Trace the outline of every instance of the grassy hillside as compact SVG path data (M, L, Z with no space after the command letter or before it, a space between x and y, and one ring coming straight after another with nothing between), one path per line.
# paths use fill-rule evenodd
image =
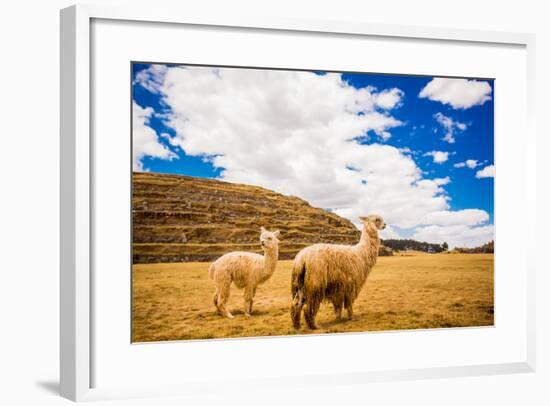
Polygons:
M219 180L150 173L133 173L133 263L210 261L226 252L237 250L261 252L259 242L259 230L262 225L270 230L279 229L281 233L280 259L291 259L302 248L313 243L322 242L353 244L357 242L360 234L351 222L332 213L313 207L303 200L293 196L286 196L260 187L224 182Z
M494 304L493 254L461 254L451 255L408 252L389 257L380 257L354 305L354 320L335 323L331 304L323 304L317 317L320 330L293 329L290 318L289 309L291 300L290 289L291 261L280 261L272 278L257 288L252 317L248 318L243 315L243 291L232 286L228 307L235 316L232 320L219 316L216 312L212 300L214 285L207 275L208 263L152 264L138 264L133 266L132 337L133 342L233 337L390 330L476 326L489 326L494 324Z

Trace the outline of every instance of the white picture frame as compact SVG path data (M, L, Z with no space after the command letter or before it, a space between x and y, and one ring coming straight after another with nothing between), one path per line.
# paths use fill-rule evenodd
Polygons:
M77 5L61 10L61 203L60 322L61 379L61 395L76 401L104 397L142 395L138 390L123 388L119 391L95 389L91 369L96 360L90 335L94 327L91 315L94 284L91 265L93 248L91 234L94 228L91 203L92 199L91 142L91 55L91 25L93 20L164 23L200 26L235 27L253 30L280 30L291 34L297 32L314 32L320 34L343 34L374 37L405 38L413 40L438 40L464 44L477 43L514 45L525 47L527 57L526 104L527 117L525 133L526 153L534 159L528 160L525 172L529 225L526 240L535 242L536 193L534 156L536 148L536 135L534 129L534 90L535 86L534 55L535 38L533 34L498 32L330 21L254 18L232 19L221 17L191 17L184 7L166 10L133 7L125 8ZM527 296L525 334L525 358L519 362L514 362L429 368L413 368L382 371L351 371L345 374L303 376L299 385L321 384L360 383L383 380L412 379L525 372L535 371L535 253L529 253L525 260ZM183 381L180 386L169 389L158 387L158 393L173 393L182 394L213 389L206 385L187 385ZM294 384L291 377L282 376L276 379L255 382L254 387L270 387ZM241 381L241 388L251 385Z

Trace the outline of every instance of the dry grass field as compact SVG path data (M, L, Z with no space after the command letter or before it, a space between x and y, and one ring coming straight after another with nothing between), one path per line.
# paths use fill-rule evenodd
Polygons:
M208 279L207 271L209 264L196 262L182 263L138 264L133 266L132 320L133 324L132 338L134 342L177 340L321 333L328 333L494 325L493 254L440 254L402 253L391 257L380 257L364 287L355 303L353 320L335 323L332 305L323 304L317 318L321 329L312 331L305 328L299 331L292 328L289 314L291 261L280 261L273 277L257 289L252 318L246 318L243 313L243 292L232 286L231 297L228 307L236 317L232 320L223 318L216 313L212 302L213 282Z

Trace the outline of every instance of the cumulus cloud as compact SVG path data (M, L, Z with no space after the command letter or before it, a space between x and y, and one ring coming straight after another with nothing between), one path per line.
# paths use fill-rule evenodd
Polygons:
M397 88L393 88L388 90L384 90L376 95L376 104L380 107L384 109L392 109L400 105L402 100L404 96L404 92Z
M379 135L383 141L388 141L391 137L391 133L390 133L386 131L382 131Z
M168 68L164 65L156 65L152 64L146 69L140 71L135 75L134 84L137 83L149 91L153 93L158 93L163 85L164 81L164 76Z
M433 158L433 162L436 163L440 164L446 162L448 159L449 154L448 152L440 151L432 151L424 153L424 156L430 156Z
M495 175L495 166L493 165L489 165L484 168L476 172L476 178L493 178Z
M169 140L171 145L180 147L186 154L200 156L222 170L220 177L227 181L259 185L284 194L300 196L315 206L327 208L357 224L357 217L368 213L381 213L390 226L383 235L399 237L397 230L424 226L433 213L450 212L449 198L444 188L451 178L426 179L414 160L410 150L398 148L382 143L391 136L391 130L403 123L394 116L405 95L400 89L356 88L345 82L340 74L331 73L320 75L308 72L196 67L168 67L143 74L135 81L159 95L170 111L164 122L176 132ZM436 158L443 160L444 153Z
M441 126L445 131L445 135L442 139L449 143L455 143L455 135L457 131L463 131L467 129L467 125L463 123L456 121L449 117L439 112L434 115L434 117Z
M491 99L492 90L490 84L485 81L463 79L441 78L434 78L419 92L419 98L427 98L433 101L437 101L451 106L455 109L467 109L477 105L481 105Z
M171 159L178 158L176 154L160 143L157 134L149 125L149 121L154 112L151 107L143 108L133 101L133 169L136 171L143 171L142 158L146 156L162 159ZM163 134L162 136L167 136Z
M447 226L431 225L417 228L412 236L413 240L426 241L434 243L440 243L447 242L450 248L461 247L466 247L470 248L477 247L494 239L494 225L487 225L472 227L465 225L453 225Z
M394 228L387 224L386 228L379 233L381 239L401 239L401 237L399 234Z
M434 182L439 186L445 185L451 182L450 177L446 176L448 177L442 178L438 178L434 179Z
M471 169L473 169L480 165L480 163L476 160L470 159L466 160L467 161L457 163L453 165L456 168L460 168L467 167Z
M465 210L451 211L439 211L430 213L425 217L424 222L425 224L446 226L457 225L464 225L471 226L483 224L489 220L489 215L486 211L478 209L463 209Z

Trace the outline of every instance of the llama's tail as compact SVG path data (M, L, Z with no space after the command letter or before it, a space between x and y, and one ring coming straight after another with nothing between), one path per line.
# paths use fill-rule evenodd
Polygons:
M299 254L294 261L291 280L291 286L292 302L290 312L292 321L294 328L299 329L301 324L301 311L304 304L304 284L306 268L304 261Z
M295 260L293 266L291 281L291 292L293 297L300 291L303 289L304 284L306 267L305 266L305 262L299 255Z
M209 278L213 280L214 278L215 268L214 263L212 263L209 268L208 272L209 276Z

